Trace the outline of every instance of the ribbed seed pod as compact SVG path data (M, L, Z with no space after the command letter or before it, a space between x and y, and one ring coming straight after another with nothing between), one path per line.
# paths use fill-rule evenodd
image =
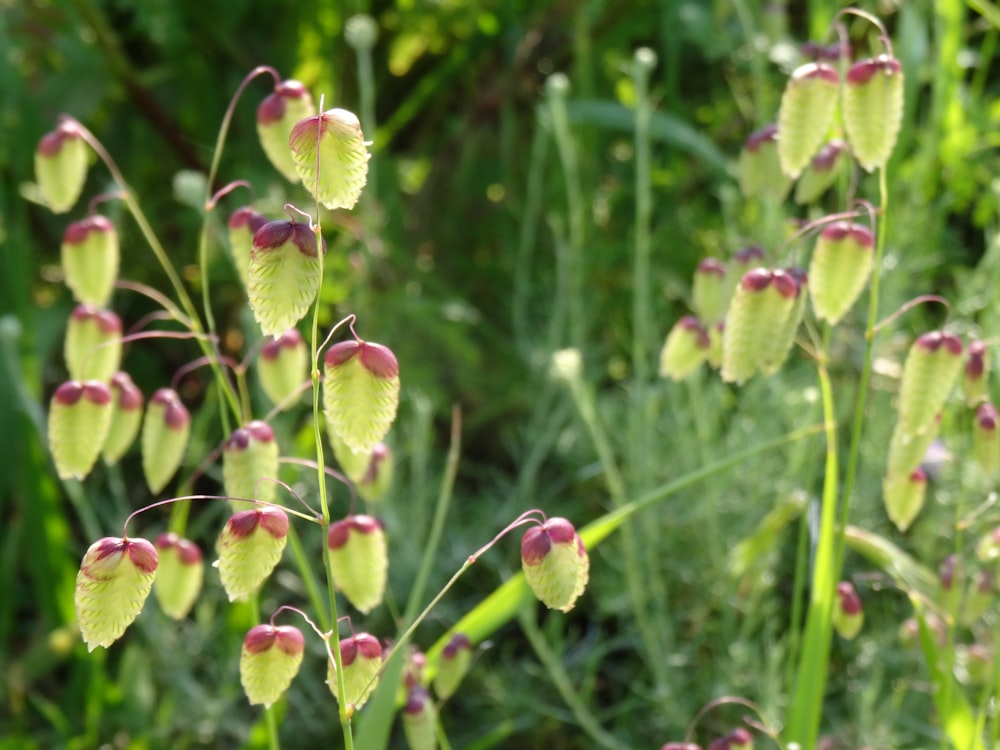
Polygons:
M112 417L108 433L102 449L102 456L108 465L114 465L134 443L141 427L144 401L143 394L127 373L120 371L112 376L110 386L112 397Z
M271 506L263 506L256 509L238 512L229 519L220 535L217 545L219 558L215 565L219 570L222 582L230 601L243 601L257 590L270 575L281 558L287 539L289 524L287 515L281 509Z
M838 582L832 617L833 625L838 634L847 641L855 638L863 625L864 617L861 601L854 586L849 582Z
M160 607L171 618L177 620L184 619L190 611L202 587L204 575L204 568L202 552L197 545L190 541L179 537L176 533L170 532L159 535L154 543L159 556L159 566L153 589Z
M306 313L318 293L321 283L316 236L307 225L294 221L278 220L262 225L254 235L248 275L248 291L249 303L256 319L265 335L276 336L293 327ZM325 240L322 244L322 253L326 252Z
M794 198L795 202L801 205L811 204L817 200L831 187L835 184L849 162L847 154L848 145L843 141L838 139L834 139L822 146L811 161L796 183Z
M120 319L115 313L78 304L72 312L68 323L64 344L64 352L67 369L72 379L109 381L120 365L122 352L122 324Z
M812 255L809 272L812 303L817 318L836 325L854 304L867 284L872 271L872 253L874 246L874 234L866 227L846 222L836 222L825 227L819 235Z
M82 479L88 475L96 462L108 433L112 417L111 390L101 381L67 381L57 388L51 400L48 421L48 434L50 447L58 475L62 479Z
M276 626L261 624L250 629L244 639L240 660L241 683L250 704L268 707L276 703L287 690L300 667L304 654L304 637L297 628L290 626Z
M885 54L854 63L848 71L843 92L843 116L845 129L854 155L863 168L869 172L885 165L891 155L897 139L901 124L903 109L903 74L899 61Z
M142 445L142 460L144 475L151 493L158 494L167 484L177 471L185 453L190 433L190 414L184 406L176 392L168 388L163 388L155 392L149 402L143 422L141 441Z
M293 161L304 186L321 204L330 209L342 208L350 209L355 206L366 183L369 155L357 115L342 109L330 109L320 114L303 119L294 126L289 141ZM319 165L319 176L317 185L317 161Z
M1000 466L1000 433L998 433L998 423L1000 423L1000 415L994 405L989 402L984 402L978 407L973 425L972 448L972 456L982 469L986 476L991 477L995 475Z
M759 366L761 373L766 376L774 375L785 362L794 343L795 335L802 320L806 304L807 275L801 268L790 268L783 270L775 270L772 275L771 289L782 297L782 306L787 305L787 300L792 300L785 315L774 322L775 326L760 353ZM765 323L765 327L770 327L770 323Z
M700 365L706 360L710 352L711 341L708 333L700 321L695 316L685 316L676 323L666 337L659 356L659 373L661 377L668 377L675 381L680 381L697 370Z
M257 110L257 129L262 148L274 167L287 179L297 183L299 179L289 146L289 138L295 124L304 118L315 114L316 109L308 90L301 82L294 80L286 80L276 85L275 90L263 100Z
M721 320L725 315L731 291L726 284L726 267L724 263L714 258L704 258L699 264L695 272L692 289L692 306L698 318L708 324Z
M258 373L262 389L270 400L277 405L282 403L301 387L308 377L308 352L302 336L297 329L291 328L264 343L257 361Z
M801 66L792 72L782 96L778 118L778 154L783 172L795 180L819 149L831 125L836 107L840 81L836 69L825 63L813 62Z
M379 681L375 678L382 664L382 648L378 639L368 633L360 633L340 641L341 658L343 663L346 700L339 694L335 663L331 654L328 658L327 683L330 690L338 702L345 703L349 708L349 715L363 706Z
M923 507L926 489L927 477L923 468L918 467L908 475L887 475L883 481L883 502L888 516L901 532L905 532Z
M369 454L384 439L396 417L400 385L398 361L390 349L380 344L356 340L338 342L328 349L324 358L325 363L323 393L325 418L328 431L340 438L355 453Z
M773 123L749 135L741 152L739 164L740 184L743 195L748 198L764 195L778 201L783 200L791 185L791 179L782 171L778 153L778 126Z
M771 271L764 268L757 268L746 272L736 289L728 308L722 342L722 359L721 376L724 381L742 383L754 375L757 371L759 354L770 331L763 328L759 323L768 316L767 308L775 303L766 292L771 284Z
M274 502L277 486L273 480L278 478L279 448L273 430L266 422L255 420L242 427L237 428L226 442L223 451L223 470L224 488L234 512L253 508L254 504L246 500L259 500L265 502Z
M58 214L65 213L76 204L86 180L88 149L79 124L70 117L62 116L55 130L46 134L39 143L34 155L35 179L49 209Z
M76 300L83 304L98 308L106 306L111 297L119 269L120 256L118 235L112 222L104 216L94 215L72 223L64 231L61 247L61 260L65 281Z
M933 421L917 433L907 433L897 424L894 429L890 442L887 469L887 473L896 476L904 476L908 475L923 462L928 450L940 432L941 418L940 412Z
M963 392L967 406L974 407L983 401L988 399L990 360L986 345L981 341L977 340L970 343L963 373Z
M437 746L436 723L436 712L429 693L423 686L414 686L409 689L406 702L402 709L402 717L404 732L409 750L436 750Z
M572 609L576 601L585 589L589 578L589 559L582 541L570 522L563 518L551 518L543 524L529 528L522 538L521 547L522 568L527 582L537 598L548 607L566 612Z
M267 218L249 206L245 206L238 209L231 214L227 223L230 251L238 275L245 289L249 287L249 270L254 236L257 230L267 223Z
M901 379L898 409L900 429L907 433L914 434L920 432L930 424L942 409L962 364L963 347L960 339L954 335L939 330L921 335L911 347L903 368Z
M330 552L330 565L335 585L357 609L366 614L382 602L387 578L388 557L385 535L381 524L377 519L366 515L352 515L331 524L328 533L328 545Z
M473 652L470 640L464 633L455 633L442 651L433 683L435 692L440 700L445 700L455 693L458 687L471 666Z
M95 542L85 553L76 580L74 600L76 616L83 639L91 652L98 646L107 647L117 640L140 613L151 590L158 563L158 555L153 545L145 539L114 538L108 537Z

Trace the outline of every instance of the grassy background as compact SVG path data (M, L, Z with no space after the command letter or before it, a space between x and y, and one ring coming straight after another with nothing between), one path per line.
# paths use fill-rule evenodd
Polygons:
M548 378L548 355L562 345L580 346L602 436L631 498L738 450L819 420L814 369L800 351L780 375L733 389L707 371L681 384L648 379L663 335L686 310L691 274L698 261L757 241L773 248L758 205L739 196L733 168L744 137L773 118L797 44L822 34L838 3L682 2L307 2L74 0L62 3L0 3L0 112L6 148L0 148L0 342L2 551L0 585L1 746L263 747L260 718L241 695L235 663L250 611L228 605L213 575L189 620L173 623L151 604L119 645L88 655L72 629L72 587L80 556L94 538L117 532L128 510L147 503L136 454L80 484L57 482L42 436L45 402L65 376L60 343L73 299L60 281L58 247L68 217L56 217L30 200L33 147L62 111L83 121L111 150L186 280L198 291L196 241L201 216L175 195L178 172L205 170L228 97L251 67L264 63L304 82L330 105L359 109L358 63L342 36L345 18L368 11L378 20L371 185L356 213L328 218L327 321L357 312L361 336L391 345L402 363L403 406L392 440L398 463L396 485L384 511L390 537L392 602L362 622L374 634L390 633L410 587L442 470L452 404L463 413L463 451L455 497L431 583L441 585L469 554L521 512L533 506L583 525L612 507L607 469L566 389ZM722 695L752 699L769 725L780 722L786 704L792 576L803 532L793 525L763 546L744 576L733 576L729 553L772 509L793 497L813 502L821 487L822 444L813 439L770 454L673 496L594 552L590 589L570 616L533 611L483 644L465 689L443 711L452 747L653 747L681 736L700 708ZM890 195L882 315L919 293L948 295L965 330L997 333L996 6L942 1L859 4L886 20L906 73L907 115L889 174ZM857 642L835 642L822 728L846 747L921 747L938 741L923 662L898 646L897 628L911 612L907 598L865 560L849 556L846 569L862 590L869 624ZM892 532L880 506L880 481L892 414L893 377L876 378L851 521L888 536L932 568L961 541L953 521L984 501L992 485L970 480L958 459L940 475L929 510L906 537ZM654 119L648 168L652 199L647 329L638 328L634 256L638 234L632 58L639 45L654 49L659 59L650 83ZM257 145L252 113L268 87L256 82L239 105L219 175L253 182L258 200L276 214L285 199L308 205L305 194L276 176ZM282 738L288 747L329 746L339 734L316 643L285 705ZM518 568L515 540L508 540L477 563L417 635L424 648ZM257 337L218 230L210 265L214 314L227 346L238 352ZM197 353L190 343L133 345L126 366L147 395ZM849 416L862 350L863 321L858 311L835 336L837 406ZM222 439L204 374L183 381L184 400L198 412L188 472ZM911 337L942 323L939 308L909 314L879 336L877 357L898 363ZM122 216L123 277L167 288L133 222ZM309 456L309 420L298 410L274 421L285 453ZM290 565L269 585L262 609L304 600L301 580ZM190 531L207 551L224 517L222 506L195 509ZM748 710L724 705L701 721L702 742L738 723ZM547 79L555 71L569 76L565 138ZM119 292L113 304L128 326L149 311L143 299ZM576 691L567 702L546 665L559 664ZM959 457L967 419L958 413L946 426ZM95 167L84 195L109 188L108 174ZM166 521L152 512L139 523L152 538ZM851 23L858 50L867 50L864 26ZM217 470L197 482L200 490L218 489ZM308 494L310 479L291 472L287 478ZM876 200L874 178L864 179L860 193ZM968 530L965 545L991 518L989 512ZM637 570L644 588L628 590Z

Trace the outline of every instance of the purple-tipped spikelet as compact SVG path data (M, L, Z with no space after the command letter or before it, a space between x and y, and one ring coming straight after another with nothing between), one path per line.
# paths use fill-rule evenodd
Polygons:
M265 335L277 336L294 326L306 313L318 293L321 283L316 235L306 224L288 220L276 220L261 226L254 235L248 275L248 291L249 303L256 319ZM321 252L326 253L326 244L323 240Z
M34 162L36 182L47 205L54 213L61 214L66 212L75 205L86 181L88 150L80 125L70 117L62 116L56 129L46 134L39 143L34 155Z
M251 509L254 505L244 500L258 500L266 502L274 502L277 486L273 480L278 478L279 448L272 428L265 421L255 420L235 430L225 444L223 452L223 472L224 488L234 512Z
M395 418L398 406L400 385L398 361L390 349L380 344L355 340L349 340L332 345L325 354L324 383L323 390L325 419L328 431L342 439L349 449L357 453L368 454L387 434Z
M692 306L698 318L710 324L721 320L725 315L731 289L727 287L726 280L727 275L725 263L714 258L706 258L699 262L694 277L692 291Z
M1000 423L1000 415L994 405L988 401L983 403L978 407L973 425L972 448L972 455L987 477L992 477L1000 467L1000 434L998 434L998 423Z
M154 542L159 555L159 566L154 586L154 592L161 608L170 617L176 620L184 619L191 609L202 587L204 575L203 555L199 547L191 541L181 538L175 532L162 533Z
M64 344L64 353L67 369L72 379L109 381L120 365L122 352L122 324L120 319L115 313L78 304L74 309L68 323Z
M724 295L727 311L737 288L747 272L762 265L765 260L764 248L754 245L741 248L734 253L732 257L726 265L726 271Z
M537 598L548 607L566 612L572 609L575 603L586 587L589 577L589 557L581 539L568 519L558 517L549 519L543 524L529 528L522 538L521 547L522 568L527 582Z
M110 429L113 408L110 388L102 382L96 381L67 381L57 388L51 400L48 421L49 444L58 474L61 479L82 479L88 475L96 462Z
M722 379L728 382L743 383L759 369L767 376L776 372L787 357L804 310L805 296L804 291L805 275L797 269L774 270L759 268L747 272L737 289L730 304L726 319L722 345Z
M109 430L102 449L102 456L107 464L114 465L134 443L140 429L142 420L144 400L143 394L125 371L119 371L112 376L110 383L112 398L112 416Z
M918 433L931 424L941 410L952 388L962 364L963 347L960 339L955 335L940 331L934 331L920 336L911 347L902 371L898 408L900 429L909 434Z
M855 638L863 625L864 617L861 601L854 586L849 582L838 582L832 617L833 625L838 634L847 641Z
M293 127L288 143L296 169L304 185L322 205L330 209L344 208L349 210L355 206L366 183L370 155L362 133L359 118L354 114L344 109L330 109L320 114L304 118ZM319 166L319 176L317 185L317 162Z
M996 601L996 572L991 568L981 568L970 582L962 604L962 623L968 626L972 626L986 614Z
M405 661L402 672L401 684L403 688L408 689L416 685L424 685L426 681L425 677L427 664L426 654L415 647L409 646L406 651L405 657Z
M473 653L470 639L463 633L455 633L442 651L438 664L438 669L433 682L435 692L440 700L445 700L454 694L470 667Z
M393 475L393 465L392 452L385 443L379 442L372 450L369 456L368 464L363 475L356 483L356 489L367 502L376 502L382 498L392 483Z
M863 168L869 172L886 164L895 145L900 128L903 110L903 73L899 61L884 54L877 57L856 62L849 69L843 91L843 116L845 129L854 155Z
M909 474L888 474L883 481L883 501L888 517L901 532L905 532L922 509L926 492L927 476L923 468L918 466Z
M76 580L74 601L77 621L84 641L90 651L99 646L108 647L120 637L141 611L152 586L158 563L158 555L153 545L145 539L114 538L108 537L93 543L84 555Z
M352 711L359 709L365 703L377 684L376 676L382 665L382 647L378 639L368 633L359 633L340 641L340 650L344 671L346 702L339 693L335 664L331 654L328 658L327 683L331 692L338 701L350 707Z
M292 395L307 379L308 352L303 338L297 329L291 328L274 338L267 340L262 347L257 363L260 384L267 397L275 404L280 404Z
M99 308L106 306L111 297L119 268L119 239L113 223L102 215L93 215L82 220L71 223L64 232L61 247L61 259L65 280L75 299L84 304Z
M190 434L190 414L174 390L167 388L163 388L156 391L149 401L143 422L141 439L142 449L142 462L145 479L151 492L156 495L164 488L177 471L183 458Z
M963 392L967 406L973 407L988 399L988 394L990 359L988 351L984 342L977 340L969 343L967 356L963 372Z
M227 222L230 252L239 277L245 289L249 288L249 270L254 236L257 230L268 222L267 218L249 206L244 206L234 211L230 216Z
M832 325L836 325L852 307L865 287L872 272L872 253L874 246L874 234L866 227L846 222L836 222L825 227L818 237L812 256L809 271L812 305L818 319L827 321Z
M782 171L778 151L778 125L770 124L759 130L752 133L746 140L740 155L739 168L740 186L744 196L748 198L764 195L778 201L782 200L790 189L791 179Z
M728 750L753 750L753 740L751 732L744 727L739 727L730 731L726 737Z
M810 204L819 199L837 180L844 171L849 162L847 143L841 140L834 139L823 145L813 158L796 183L794 198L795 202L801 205Z
M803 317L806 304L808 278L806 272L798 267L773 271L771 290L781 296L780 304L774 306L775 313L785 308L790 298L791 304L783 315L774 319L773 323L761 321L766 327L772 331L760 353L758 365L762 374L766 376L772 375L778 371L786 360L794 343L795 336Z
M280 559L286 544L289 525L288 517L281 509L271 506L262 506L252 510L237 512L227 522L217 542L218 561L214 564L219 570L221 580L230 601L241 601L246 599L259 588L270 575Z
M331 524L328 533L328 545L330 553L330 566L336 588L341 591L352 605L365 614L382 602L386 583L388 562L386 539L381 523L375 518L365 515L349 515L344 519Z
M429 693L426 688L418 685L409 689L406 702L402 709L402 719L404 732L409 750L437 750L437 723L435 707Z
M262 148L274 167L287 179L296 183L299 179L289 147L289 137L295 124L304 118L314 115L316 110L312 98L304 85L297 80L286 80L276 85L275 90L263 100L257 109L257 129Z
M711 342L708 331L695 316L685 316L676 323L666 337L659 358L659 373L661 377L668 377L675 381L681 381L694 372L707 358L710 352Z
M303 659L305 642L301 631L292 626L276 626L261 624L250 629L245 637L240 658L240 673L242 686L250 704L269 707L281 698L298 672Z
M778 154L783 172L795 180L819 149L831 125L836 107L840 81L836 69L827 63L813 62L801 66L793 71L787 83L780 103L778 119Z

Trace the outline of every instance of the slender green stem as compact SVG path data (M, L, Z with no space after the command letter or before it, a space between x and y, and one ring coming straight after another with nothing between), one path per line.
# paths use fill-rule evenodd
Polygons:
M789 637L787 663L785 679L788 686L794 684L795 667L801 657L799 652L802 638L802 615L805 598L805 586L808 573L809 549L809 514L807 505L806 510L799 519L799 531L796 552L796 560L793 583L792 606L791 616L789 624Z

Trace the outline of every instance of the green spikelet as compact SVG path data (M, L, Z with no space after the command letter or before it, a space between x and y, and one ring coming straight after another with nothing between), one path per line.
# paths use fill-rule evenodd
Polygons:
M854 156L864 169L870 172L885 165L891 155L897 139L901 124L903 109L903 72L897 59L884 55L854 63L848 71L843 92L843 112L844 124Z
M824 144L813 158L796 183L794 198L795 202L801 205L811 204L817 200L831 187L835 184L849 163L847 156L847 144L843 141L836 139Z
M984 402L978 407L973 426L972 449L972 456L982 469L986 476L991 477L995 475L1000 465L1000 434L998 434L998 424L1000 420L996 407L991 402Z
M963 360L963 349L961 341L957 336L939 331L934 331L921 336L914 342L905 361L901 378L898 412L900 429L909 434L919 433L931 423L942 409L956 379Z
M75 205L82 191L86 179L88 151L79 123L67 116L61 116L57 128L43 137L39 143L34 156L35 176L38 187L50 210L58 214L65 213Z
M303 338L297 329L291 328L276 337L265 342L257 362L260 385L269 399L276 405L281 404L300 388L307 378L308 354Z
M839 86L839 76L835 68L825 63L812 62L801 66L792 73L784 91L779 108L778 129L780 136L777 146L782 171L791 178L797 178L819 149L833 120Z
M868 228L846 222L836 222L825 227L819 236L812 255L809 272L812 303L817 318L836 325L854 304L867 284L872 271L872 251L874 247L874 236Z
M315 234L307 225L293 221L279 220L265 224L255 233L248 274L248 293L250 306L264 334L276 336L293 327L305 315L316 296L321 285L320 268ZM321 251L326 252L325 241Z
M391 450L386 444L379 442L370 453L367 467L362 477L356 483L356 489L367 502L376 502L380 500L392 484L393 474L393 462Z
M777 272L778 283L774 284L776 273L762 267L747 272L738 286L728 309L723 332L721 374L724 381L742 383L754 374L765 357L770 367L780 354L776 334L787 326L798 301L798 284L792 276L785 272Z
M848 582L840 582L837 586L837 594L832 615L833 625L838 634L846 640L853 640L860 631L864 620L864 615L861 601L853 585Z
M193 542L179 537L176 533L171 532L162 534L154 541L159 557L159 566L154 586L154 593L161 608L171 619L182 620L187 616L202 588L204 573L203 557L200 549Z
M883 482L883 500L887 515L901 532L905 532L916 518L923 506L925 497L927 478L923 468L919 467L908 475L887 475Z
M374 517L363 515L352 515L340 521L331 524L328 534L328 545L330 552L330 565L335 585L357 609L366 614L382 602L386 583L388 559L385 535L380 523Z
M268 222L266 218L248 205L235 210L230 216L227 223L230 252L239 277L245 289L249 287L249 273L251 253L253 248L253 239L257 230Z
M433 683L435 692L440 700L445 700L455 693L458 687L471 666L472 656L472 646L468 637L463 633L455 633L442 651Z
M83 304L98 308L104 308L110 300L118 273L120 254L118 237L114 226L110 220L100 215L92 215L83 220L71 223L64 232L61 248L61 262L66 283L76 300Z
M747 139L741 152L739 166L740 186L744 196L748 198L756 198L764 195L776 201L783 200L791 185L791 179L782 171L778 154L778 127L774 123L751 134Z
M135 442L142 420L144 400L143 395L127 373L120 371L112 376L110 386L112 397L112 415L109 430L102 449L102 456L108 465L114 465Z
M150 400L143 422L141 439L143 472L149 489L154 495L159 493L167 484L177 471L183 458L190 434L190 414L181 402L176 392L168 388L157 390Z
M988 392L990 365L990 357L985 344L978 340L970 343L963 373L963 392L967 406L975 407L981 402L989 398Z
M409 750L436 750L437 746L436 726L437 722L435 709L429 693L424 687L417 685L409 689L406 702L402 709L402 718L405 736Z
M109 381L120 365L122 352L122 326L120 318L112 312L79 305L71 313L64 343L64 352L67 368L72 379Z
M304 118L314 115L316 110L309 92L301 82L293 80L286 80L276 85L275 90L262 101L257 110L257 129L262 148L274 167L287 179L296 183L299 179L289 147L289 137L295 124Z
M711 342L709 335L699 320L693 316L686 316L677 322L667 335L659 357L659 373L661 377L668 377L675 381L681 381L694 372L707 358L710 352Z
M940 432L941 418L940 412L931 423L915 433L907 433L897 424L894 429L890 442L887 469L888 473L895 476L907 476L922 463L929 448Z
M724 317L732 289L727 287L726 280L727 273L725 264L714 258L705 258L699 264L695 273L692 288L692 306L698 318L706 323L706 325L719 321Z
M272 429L266 422L255 420L235 430L225 444L223 452L223 476L225 492L228 497L274 502L277 486L273 480L278 478L279 448ZM254 503L231 499L230 503L234 512L251 509Z
M529 528L522 538L521 547L522 568L527 582L537 598L548 607L566 612L572 609L575 603L586 587L589 577L589 559L582 541L570 522L563 518L551 518L542 525Z
M328 349L324 359L324 411L328 431L336 435L354 452L368 455L387 434L395 418L398 406L400 385L398 362L391 350L380 344L354 340L337 343Z
M244 601L258 589L269 576L281 558L287 539L289 523L287 516L281 509L271 506L264 506L256 509L238 512L228 520L218 540L217 547L219 558L214 565L218 568L223 585L230 601Z
M83 639L91 652L98 646L108 647L118 639L139 614L151 590L158 563L157 552L151 543L143 539L113 538L108 537L95 542L85 553L77 576L74 597L76 616Z
M344 109L331 109L318 115L305 118L295 125L288 139L296 169L304 185L322 205L330 209L342 208L350 209L355 206L366 183L369 155L357 116ZM318 186L316 180L317 150L320 175Z
M62 479L82 479L88 475L96 462L111 425L112 414L111 391L104 383L96 381L68 381L58 387L52 397L48 419L48 434L50 447L58 475Z
M304 654L304 637L297 628L290 626L257 625L248 632L244 640L240 660L241 683L250 704L268 707L276 703L286 691L299 670Z
M337 680L336 669L332 654L328 658L327 684L331 692L338 701L349 706L349 715L363 706L378 683L376 677L382 665L382 646L375 637L366 633L360 633L340 641L341 658L343 663L346 700L339 694Z
M771 332L759 354L759 367L762 374L768 376L775 374L786 361L794 342L795 335L802 320L806 304L807 277L802 269L794 268L774 271L769 292L777 302L772 305L774 313L779 316L772 321L762 321L762 325Z

